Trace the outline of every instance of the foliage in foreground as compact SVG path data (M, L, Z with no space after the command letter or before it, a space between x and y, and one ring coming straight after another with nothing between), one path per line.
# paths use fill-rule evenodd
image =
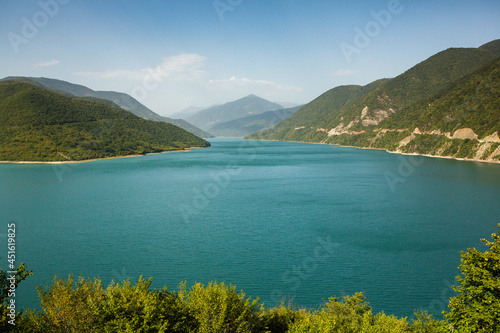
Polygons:
M416 319L399 318L383 313L374 314L362 293L340 299L332 298L318 310L295 309L283 304L277 307L269 308L237 291L235 286L214 282L207 285L196 284L189 289L182 283L175 291L150 289L152 279L139 278L133 286L128 280L121 283L112 283L105 289L98 278L92 280L81 277L76 280L70 275L68 279L54 279L51 285L37 288L42 306L42 311L28 311L17 314L16 326L6 325L5 316L7 312L6 274L0 271L1 293L2 331L23 332L188 332L214 333L245 332L307 333L342 332L386 333L413 332L423 333L446 332L500 332L500 236L493 234L493 242L482 240L491 250L482 252L472 248L463 253L460 267L464 276L456 278L460 284L454 288L460 295L450 299L450 312L445 313L446 320L438 321L426 312L415 312ZM20 281L31 273L22 265Z
M304 309L294 310L283 305L273 308L266 308L256 300L251 300L233 286L222 283L211 283L207 286L197 284L187 290L182 283L174 293L164 289L150 290L151 279L146 280L140 277L133 286L128 280L122 283L113 283L105 289L99 279L92 280L81 277L76 280L71 276L67 279L54 279L51 285L44 288L39 287L38 291L43 309L37 312L30 310L16 317L16 326L3 326L13 332L183 332L217 333L230 332L408 332L438 332L429 328L441 328L445 326L426 313L419 313L417 318L411 325L406 318L398 318L381 313L374 315L361 292L351 297L347 296L342 299L332 298L320 310L312 311Z
M492 233L493 243L482 238L482 242L486 244L490 250L485 252L481 252L475 249L469 249L468 252L462 252L462 256L461 263L459 267L462 271L464 277L457 277L459 285L453 288L459 295L451 299L449 305L450 311L445 316L453 325L456 331L465 333L474 332L500 332L500 236Z

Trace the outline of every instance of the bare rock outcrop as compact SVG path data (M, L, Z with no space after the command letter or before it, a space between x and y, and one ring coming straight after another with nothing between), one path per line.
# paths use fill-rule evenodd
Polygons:
M456 131L454 133L452 137L452 139L475 139L477 140L478 139L478 135L474 133L474 131L470 128L464 128Z
M487 142L500 143L500 138L497 131L491 135L484 138L479 141L482 141Z

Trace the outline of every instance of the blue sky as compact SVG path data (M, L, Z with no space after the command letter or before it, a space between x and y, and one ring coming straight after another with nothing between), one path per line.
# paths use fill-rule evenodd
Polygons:
M367 84L382 77L394 77L436 53L450 47L476 47L500 37L500 0L457 0L453 1L409 0L352 1L340 0L183 0L140 1L120 0L46 0L34 1L0 0L0 78L11 75L51 77L85 85L96 90L113 90L128 93L159 114L168 116L189 106L207 106L228 102L252 93L275 102L307 103L329 89L346 84Z

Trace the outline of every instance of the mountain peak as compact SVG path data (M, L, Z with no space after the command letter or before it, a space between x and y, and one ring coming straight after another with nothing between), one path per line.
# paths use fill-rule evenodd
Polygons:
M248 116L260 114L269 111L274 111L283 109L283 106L269 101L253 94L252 94L237 100L203 110L186 118L190 122L203 129L207 130L218 124L234 120Z
M254 100L261 100L269 102L265 99L254 94L250 94L240 99L235 101L235 102L239 101Z

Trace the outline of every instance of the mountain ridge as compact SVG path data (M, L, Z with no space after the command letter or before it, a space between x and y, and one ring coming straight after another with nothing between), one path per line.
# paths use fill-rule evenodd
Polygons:
M274 111L269 111L259 114L240 118L226 122L220 123L210 128L211 133L217 136L224 137L243 137L260 131L266 129L290 116L303 106L298 106Z
M181 119L173 119L159 115L154 112L129 95L124 93L112 91L96 91L82 85L61 80L42 77L19 77L11 76L5 78L0 81L13 80L19 80L23 82L31 81L53 90L68 93L74 96L81 97L91 97L108 100L116 104L122 108L144 119L169 123L173 124L186 130L197 136L208 138L214 136L206 132Z
M210 132L210 129L218 124L234 120L248 116L259 114L269 111L276 111L284 108L280 105L264 99L253 94L250 94L240 99L223 104L211 107L200 111L186 118L187 121L204 130Z
M282 122L275 125L272 129L251 135L247 139L279 140L337 144L365 148L378 148L397 152L414 153L484 160L495 160L499 158L494 141L488 148L466 128L454 128L454 131L461 130L456 138L454 132L447 136L442 137L434 143L442 149L434 151L428 136L431 132L413 127L414 122L423 112L427 115L420 122L434 121L437 113L436 109L424 111L449 90L456 91L462 90L470 104L476 92L472 91L470 79L480 85L493 87L487 96L474 104L486 105L489 118L479 111L468 124L481 122L492 128L497 126L496 121L499 110L492 107L500 98L498 91L497 60L500 55L500 40L496 40L477 48L451 48L440 52L419 63L395 78L387 80L362 96L339 103L339 99L329 101L325 96L341 88L337 87L322 95ZM460 99L458 94L451 92L439 102L443 105L451 98ZM495 131L473 128L471 132L478 131L493 136ZM453 150L447 149L442 145L453 146ZM449 109L445 112L459 112L454 109ZM433 133L437 134L439 129L433 128ZM482 150L492 153L487 156ZM445 140L464 140L451 142ZM468 140L475 140L473 145ZM486 76L488 70L492 75ZM466 113L460 110L462 116ZM465 137L460 139L466 133Z
M120 157L186 149L192 147L210 147L208 142L174 125L162 122L157 122L143 119L123 109L108 102L103 103L57 93L51 90L27 83L14 81L1 81L0 86L0 161L58 162L79 161L112 157Z

